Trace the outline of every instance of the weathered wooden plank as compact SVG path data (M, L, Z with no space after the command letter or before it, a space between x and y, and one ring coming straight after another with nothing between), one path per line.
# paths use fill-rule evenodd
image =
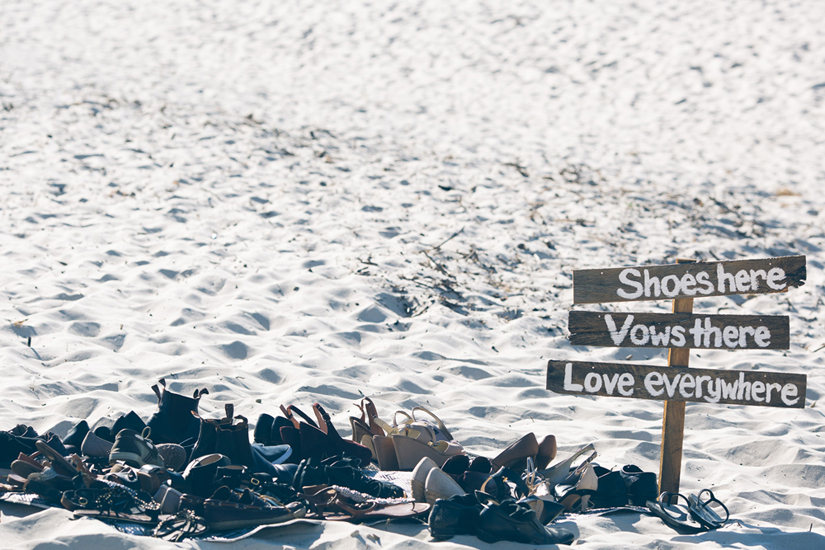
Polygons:
M740 294L757 294L783 292L792 287L803 286L806 278L806 256L788 256L762 259L717 262L691 263L582 270L574 271L574 300L576 304L706 297Z
M570 311L569 318L570 344L578 346L719 349L790 349L789 316L725 315L704 315L685 313L613 313L578 311Z
M548 361L546 388L557 393L579 395L608 396L642 399L699 402L791 408L804 408L807 377L803 375L771 372L700 369L677 367L659 367L629 364L564 361Z

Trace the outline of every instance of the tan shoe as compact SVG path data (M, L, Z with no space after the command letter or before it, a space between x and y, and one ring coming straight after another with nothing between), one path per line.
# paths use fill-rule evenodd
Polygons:
M430 470L438 468L438 465L431 459L427 457L423 457L413 470L411 483L412 491L412 496L416 502L426 502L425 489L426 480Z
M458 496L466 494L464 490L447 474L438 468L432 468L428 474L425 483L425 498L428 504L433 505L437 499L447 499L453 496Z

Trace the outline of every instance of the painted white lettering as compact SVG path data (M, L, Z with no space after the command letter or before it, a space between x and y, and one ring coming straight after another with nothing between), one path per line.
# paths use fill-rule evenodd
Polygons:
M591 372L586 375L584 381L584 389L588 392L593 393L598 392L601 388L602 384L601 379L598 374Z
M739 387L737 397L739 401L751 399L751 383L746 381L745 380L744 372L740 372L738 383L739 383Z
M726 293L725 286L726 281L731 293L735 293L736 291L734 276L725 272L722 263L717 264L717 270L718 292L722 293Z
M680 379L682 375L678 374L673 378L672 383L667 375L662 375L663 380L668 396L672 398L673 397L677 387Z
M710 376L696 376L696 398L702 397L702 385L703 381L708 381L712 380Z
M698 284L702 285L702 288L696 289L700 294L707 295L711 294L714 290L714 284L710 281L710 277L708 273L704 271L697 273L696 280Z
M754 342L760 347L766 347L770 345L771 334L768 328L764 326L756 327L754 338Z
M679 278L675 275L669 275L664 277L661 281L661 290L664 295L668 297L672 298L679 295L680 289L680 283ZM673 288L669 290L668 285L672 283Z
M604 386L606 391L608 395L612 395L617 383L619 378L619 374L615 373L611 378L606 373L602 375L604 382Z
M660 282L658 277L650 277L649 272L646 268L644 271L644 293L646 297L651 297L651 288L653 291L652 297L658 297L660 294Z
M617 330L617 327L610 314L605 314L605 321L611 338L615 345L620 346L627 335L634 319L633 315L628 315L625 320L620 331Z
M751 281L747 270L740 270L735 274L736 289L740 292L746 292L750 289L751 285Z
M733 326L725 326L722 335L723 340L726 347L731 348L735 348L739 343L739 331L737 327Z
M755 329L749 326L747 327L739 327L739 346L743 348L747 347L747 335L749 334L753 337L755 334Z
M656 331L655 325L651 325L649 329L650 333L651 341L654 346L658 346L667 347L670 340L671 327L665 327L664 332L657 334Z
M683 275L681 282L681 291L684 295L689 296L694 296L697 292L695 288L696 282L696 278L689 273Z
M708 381L707 386L707 395L704 396L704 399L709 402L714 403L719 402L721 395L721 388L723 380L719 378L716 378L716 383L715 386L712 379Z
M753 400L757 402L763 402L764 398L760 395L765 391L765 384L760 381L754 381L752 384L751 395Z
M705 318L704 337L704 345L707 349L711 347L711 336L714 335L715 336L714 343L717 348L722 347L722 333L720 329L711 325L711 319L708 317Z
M786 283L778 284L778 282L785 278L785 273L783 269L779 268L773 268L768 271L766 282L768 286L772 289L776 290L780 290L784 289L787 285Z
M739 381L737 380L730 384L721 379L717 379L721 385L721 394L723 399L736 399L736 395L739 384Z
M567 363L565 366L564 387L563 385L565 391L577 392L581 392L583 390L583 386L580 384L574 384L572 381L572 363Z
M649 337L649 333L647 327L643 325L636 325L630 332L630 336L631 342L635 345L639 346L643 346L648 343ZM641 332L641 336L637 336L637 332Z
M693 376L689 374L685 374L682 378L679 387L679 393L685 398L689 398L693 397L693 389L695 388L696 384ZM691 390L690 392L687 390Z
M702 325L701 319L696 319L695 324L693 328L688 330L694 337L694 348L698 348L702 346L701 339L704 332Z
M657 397L663 393L665 389L661 389L664 383L662 375L658 372L653 371L648 373L643 381L645 389L652 397Z
M796 385L789 383L783 386L781 393L781 398L782 402L788 406L792 406L796 404L799 400L798 396L798 389Z
M775 383L766 384L766 403L771 403L771 395L772 391L780 392L782 387L781 384Z
M617 290L617 294L624 299L632 300L641 297L643 292L643 287L640 282L630 279L630 276L637 277L642 277L638 269L628 268L621 271L619 277L619 282L636 290L632 292L628 292L621 288Z
M686 345L685 332L685 328L681 326L674 326L671 332L671 339L670 344L675 347L682 347Z
M618 385L617 389L620 395L627 397L633 396L634 391L635 379L630 373L624 372L620 377L618 381Z
M762 277L763 280L767 280L767 273L763 270L750 270L751 286L751 290L754 291L758 290L759 286L758 277Z

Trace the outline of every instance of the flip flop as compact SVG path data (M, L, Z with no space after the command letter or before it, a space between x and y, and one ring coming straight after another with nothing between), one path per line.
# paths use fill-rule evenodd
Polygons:
M723 526L729 520L729 511L725 505L715 497L712 491L708 489L704 489L698 495L691 495L687 498L689 505L689 510L693 518L700 523L707 529L717 529ZM716 503L724 510L725 514L724 520L710 505L712 503ZM710 496L707 500L702 500L702 496L706 493Z
M677 504L679 498L688 503L688 499L682 495L677 493L663 492L659 497L657 501L647 501L647 507L650 511L660 518L669 526L678 531L689 534L693 534L708 531L705 526L694 519L689 507ZM676 497L676 503L672 505L671 500Z

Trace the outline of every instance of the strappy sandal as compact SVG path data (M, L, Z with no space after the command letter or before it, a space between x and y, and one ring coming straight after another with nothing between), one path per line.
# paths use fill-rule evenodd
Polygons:
M579 458L589 452L592 453L577 468L577 469L586 464L591 462L598 456L592 443L580 448L567 458L557 462L549 468L542 470L538 470L537 473L550 488L563 481L570 474L570 470L573 469L573 463Z
M392 519L411 518L427 513L430 508L430 504L410 502L392 503L400 499L373 499L366 495L339 486L314 486L304 488L306 498L312 504L316 518L334 521L351 521L356 522L377 519Z
M435 425L434 429L435 435L435 439L438 441L444 440L445 441L453 441L454 438L445 425L434 413L422 406L417 406L412 409L412 417L415 422L422 422L422 420L417 419L415 415L416 411L419 411L425 413L435 421Z
M728 509L722 502L718 500L710 489L704 489L697 495L690 495L687 499L691 516L708 530L717 529L723 526L729 519L730 514ZM718 504L724 511L725 515L724 520L710 505L713 503ZM702 496L707 493L709 497L707 500L702 500Z
M412 471L423 457L431 458L440 468L452 455L465 454L462 446L453 440L452 435L441 420L434 413L423 407L418 406L412 409L412 417L401 411L396 412L393 420L394 426L387 433L391 435L399 470L404 471ZM419 420L414 416L417 411L424 412L433 419L435 423L428 420ZM399 414L408 417L402 424L397 425L397 418Z
M153 524L157 522L160 509L160 505L152 499L151 495L142 491L135 491L124 486L112 482L100 481L95 487L66 491L62 495L61 504L67 509L73 512L76 517L92 517L103 520L117 520L143 524Z
M706 531L707 529L704 525L694 518L690 510L690 504L687 498L681 494L667 492L663 492L656 501L648 501L647 504L648 509L663 520L667 525L678 531L688 534L693 534ZM686 502L688 506L678 504L679 498ZM676 503L672 502L675 497Z
M192 510L181 510L176 515L166 518L157 525L153 532L154 537L173 542L178 542L191 537L195 537L203 534L209 529L205 519L196 515Z

